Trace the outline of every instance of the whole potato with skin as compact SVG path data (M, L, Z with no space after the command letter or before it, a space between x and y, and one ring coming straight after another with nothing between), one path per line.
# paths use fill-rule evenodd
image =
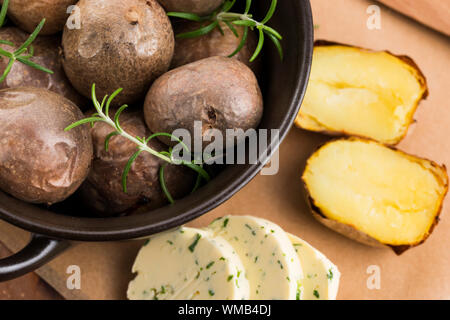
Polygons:
M63 30L65 24L68 17L67 8L72 5L76 4L78 0L10 0L8 10L8 15L18 27L31 34L44 17L46 20L44 26L39 35L49 35L57 33ZM4 0L0 0L3 5Z
M245 65L237 60L223 57L211 57L171 70L155 81L147 95L144 106L145 120L151 131L171 133L180 127L188 130L194 140L194 121L202 121L202 139L207 135L208 129L219 129L225 138L225 129L241 129L245 130L258 127L263 113L263 104L262 95L256 78L252 71ZM165 138L160 139L168 144L174 144ZM210 142L204 141L203 145L207 146Z
M120 136L113 137L110 141L108 151L105 150L105 139L114 129L107 124L99 122L95 124L91 131L94 148L94 158L91 171L86 181L80 189L80 194L85 204L93 209L102 216L108 216L121 213L125 211L133 211L141 206L146 207L143 211L157 208L167 204L167 199L160 186L159 170L162 165L166 165L164 172L165 180L168 190L174 198L181 198L192 190L194 182L194 171L182 166L169 165L164 161L146 152L141 153L132 166L127 179L127 193L123 192L122 175L129 158L137 151L137 146L132 142ZM147 137L152 134L145 125L141 111L121 113L120 121L121 127L127 132L134 136ZM147 145L157 151L162 151L168 148L154 138Z
M218 56L227 57L234 52L240 43L244 33L244 27L240 26L234 26L239 36L238 38L225 24L221 23L223 35L218 28L205 35L192 38L177 38L175 42L175 50L172 62L171 67L174 68L209 57ZM259 60L252 63L249 61L255 51L257 44L257 39L256 35L253 31L249 30L246 43L242 49L232 57L247 65L256 73ZM179 34L196 30L202 27L203 24L196 22L184 22L174 25L175 33Z
M4 81L0 83L0 89L29 86L47 89L62 95L73 102L82 109L87 100L75 90L67 78L62 67L59 51L59 38L51 36L45 37L37 37L33 43L34 53L30 60L53 71L53 74L49 74L31 67L19 62L14 63L13 67ZM17 28L13 27L0 28L0 39L9 41L15 44L13 48L6 45L0 45L0 47L11 52L17 49L21 44L25 42L29 35ZM0 70L4 70L10 60L2 56L0 59Z
M202 16L207 15L211 13L221 5L225 0L158 0L161 5L169 12L183 12L196 14Z
M88 174L92 158L92 142L87 125L79 127L67 132L63 130L71 124L83 118L83 114L73 103L61 96L45 89L29 87L0 89L0 189L22 200L32 203L40 203L51 204L62 201L76 191Z
M169 19L160 5L154 0L82 0L77 3L82 19L82 29L64 29L62 42L63 52L63 66L68 78L76 89L86 97L90 97L92 83L96 84L98 97L113 93L117 88L124 88L123 92L113 101L118 105L126 103L131 104L144 97L153 80L168 70L173 55L174 43L174 35Z

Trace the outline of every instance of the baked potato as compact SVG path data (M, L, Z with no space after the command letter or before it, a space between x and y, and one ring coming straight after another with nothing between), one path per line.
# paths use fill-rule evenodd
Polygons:
M173 12L180 12L191 13L196 14L202 16L207 15L211 13L221 5L225 0L158 0L161 5L168 11Z
M8 15L18 27L31 34L44 17L46 21L39 35L48 35L55 34L63 30L65 24L69 15L67 12L68 7L77 3L78 0L10 0L8 8ZM0 0L0 3L3 4L4 0Z
M425 241L429 236L438 222L443 201L448 189L448 178L445 166L440 166L431 161L419 158L385 146L375 141L357 138L349 138L329 142L317 150L308 160L302 177L314 217L328 227L350 238L369 245L390 247L398 254Z
M120 136L113 137L110 141L108 150L105 149L105 139L114 129L104 123L100 122L95 124L91 131L94 148L94 157L92 168L86 181L82 186L79 194L85 205L91 208L101 216L110 216L125 212L130 213L136 211L146 211L166 205L168 202L160 187L159 170L161 166L165 164L164 176L167 187L172 196L176 199L183 197L192 190L195 178L194 171L182 166L168 165L162 160L146 152L142 153L133 164L127 179L127 192L123 192L122 177L124 169L129 159L137 150L136 144ZM147 137L151 135L150 131L146 128L141 111L124 112L120 119L121 127L127 132L134 136ZM166 149L164 145L154 138L147 144L154 150L161 151Z
M75 103L78 107L83 108L87 100L74 89L66 76L62 67L59 51L59 45L60 39L55 36L48 36L44 37L37 37L33 43L34 53L30 60L53 71L52 75L18 62L13 64L12 68L5 80L0 83L0 89L29 86L47 89L63 96ZM0 29L0 39L9 41L15 44L14 48L4 45L0 45L1 48L10 51L17 50L19 46L25 42L29 35L17 28L13 27L5 27ZM0 59L0 70L5 70L9 60L2 56Z
M82 119L83 115L77 106L60 95L42 88L24 87L0 90L0 155L0 189L26 202L34 203L53 204L64 200L76 191L88 174L92 158L92 143L88 127L80 127L65 133L65 128L71 124Z
M174 45L174 36L170 21L161 6L154 0L143 1L139 0L81 0L77 3L82 19L82 29L70 29L65 27L62 40L63 54L63 66L68 78L76 89L86 97L90 97L92 83L96 84L97 92L100 97L109 94L119 88L123 88L122 94L113 101L118 105L131 104L143 98L147 92L153 80L168 70L173 55Z
M295 122L298 127L308 130L333 134L345 134L370 138L389 145L394 145L401 141L413 121L413 117L420 101L426 97L428 92L426 80L419 68L411 59L405 56L396 56L388 52L376 52L365 49L350 46L319 41L314 48L313 62L310 80L303 104Z
M221 28L224 34L217 28L205 35L192 38L177 38L175 42L175 49L172 61L171 68L174 68L203 59L208 57L219 56L227 57L233 53L239 45L244 34L244 27L240 26L234 26L239 36L238 38L225 24L221 23ZM255 51L257 43L257 38L255 33L249 30L246 42L244 46L233 58L237 59L248 66L257 74L259 62L259 59L252 63L249 61ZM202 24L197 22L184 22L175 24L175 34L179 34L196 30L202 27Z
M192 146L195 138L194 121L202 121L201 132L204 146L209 145L209 129L217 129L226 137L226 129L241 129L245 131L251 128L257 128L263 113L263 104L262 95L256 78L252 71L245 65L237 60L224 57L211 57L171 70L156 80L147 95L144 106L145 121L151 131L171 133L178 128L183 128L189 131L192 138ZM162 136L162 141L169 145L177 144Z

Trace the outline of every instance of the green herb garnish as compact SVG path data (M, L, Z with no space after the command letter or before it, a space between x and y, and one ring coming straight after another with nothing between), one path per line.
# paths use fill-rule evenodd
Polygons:
M129 105L122 105L118 110L112 119L109 114L110 105L113 100L122 90L122 88L118 89L112 94L104 97L101 103L96 99L95 86L93 83L91 93L92 99L96 112L91 117L85 118L66 127L64 131L68 131L72 129L87 123L93 125L97 122L103 122L116 129L106 137L104 144L106 152L109 148L109 143L112 138L116 136L120 136L125 138L136 144L137 150L129 159L122 173L122 185L124 193L127 193L127 178L133 164L142 152L146 152L170 164L178 165L180 162L174 160L172 153L173 149L169 147L169 151L157 151L149 147L148 144L152 139L162 136L169 137L182 145L184 151L190 153L188 147L179 139L172 134L164 133L155 133L148 137L143 137L133 136L122 129L119 120L121 114ZM197 172L200 177L209 183L210 178L209 174L203 169L202 165L198 165L191 162L181 161L181 164ZM170 203L175 203L165 183L164 176L164 165L160 167L159 174L161 188Z
M196 236L194 242L188 247L190 252L194 252L195 248L197 245L201 237L201 235L200 234L196 234Z
M14 63L18 61L26 65L41 71L51 74L54 72L30 60L34 54L34 49L32 45L33 42L39 34L45 23L46 19L44 17L39 24L33 32L27 39L18 49L13 52L10 52L1 48L0 49L0 56L3 56L9 59L9 61L1 77L0 78L0 82L3 82L6 78L11 70ZM4 24L9 3L9 0L4 0L0 13L0 26L1 28ZM4 40L0 40L0 44L3 44L12 47L16 45L10 41Z
M208 292L210 296L214 296L215 294L215 292L214 291L210 289Z
M208 269L214 265L214 261L211 261L206 267L206 269Z
M246 0L246 5L243 13L236 13L230 12L237 0L226 0L222 6L210 15L202 17L198 15L190 13L174 12L167 13L168 16L199 22L205 22L206 25L196 30L184 33L178 34L176 38L192 38L202 36L209 33L217 28L223 33L220 23L223 22L233 33L236 37L240 37L235 26L244 26L244 31L241 41L235 51L228 56L232 57L241 51L247 41L249 29L258 31L259 35L259 39L255 51L250 59L250 63L254 61L260 53L267 37L273 42L282 61L283 59L283 50L280 41L284 38L275 30L265 24L272 18L277 6L277 0L272 0L270 7L264 19L260 22L253 19L253 15L249 13L251 8L252 0Z
M319 292L316 290L315 291L314 289L313 294L318 300L320 297Z
M334 275L333 274L331 267L328 272L327 277L329 280L332 280Z

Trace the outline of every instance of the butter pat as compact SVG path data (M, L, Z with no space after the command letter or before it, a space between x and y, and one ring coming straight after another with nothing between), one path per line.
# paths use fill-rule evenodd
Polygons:
M340 278L340 273L337 267L320 252L305 241L289 233L288 235L298 255L304 273L303 288L304 292L303 297L304 300L335 300L337 295Z
M208 231L184 227L173 231L160 234L150 238L140 251L133 266L132 271L138 275L129 285L127 295L130 300L161 300L165 299L176 300L189 300L193 299L204 300L210 299L225 300L236 300L249 299L249 282L244 276L244 267L239 257L231 246L223 238L214 236Z
M250 299L255 300L293 300L302 298L303 291L301 287L303 276L301 265L297 254L288 236L280 227L273 223L263 219L249 216L228 216L215 220L210 224L209 229L213 231L215 236L219 236L228 241L242 261L245 269L245 276L248 280L250 284Z

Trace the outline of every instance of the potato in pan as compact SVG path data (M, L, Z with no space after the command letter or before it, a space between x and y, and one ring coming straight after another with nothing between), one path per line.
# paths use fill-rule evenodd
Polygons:
M217 28L205 35L192 38L177 38L175 42L175 49L171 67L176 68L180 66L206 58L217 56L227 57L234 53L238 47L244 35L244 26L234 26L238 36L228 27L223 23L221 23L222 32ZM232 57L249 66L257 75L259 59L251 63L250 60L256 48L257 43L257 39L256 35L253 31L249 30L247 36L247 40L241 50ZM176 35L196 30L202 27L202 24L197 22L178 22L173 25Z
M101 216L111 216L125 212L132 213L139 208L139 212L154 209L166 205L168 201L160 186L159 173L160 166L165 165L164 161L148 153L142 153L133 164L127 178L127 191L123 191L122 175L128 161L137 150L137 146L132 142L120 136L112 137L109 143L108 150L105 149L105 140L108 135L113 132L113 128L104 123L96 123L91 130L94 149L94 157L91 170L79 193L83 202ZM164 170L164 181L171 195L176 199L183 197L191 191L194 185L195 178L194 171L183 166L167 165ZM146 137L152 134L145 126L142 111L134 111L121 114L121 128L134 136ZM161 151L167 148L155 138L148 143L153 150Z
M326 226L350 238L369 245L390 247L398 254L425 241L430 235L438 221L443 201L448 189L448 178L445 166L440 166L431 161L413 156L371 140L356 138L349 138L328 142L316 151L308 160L302 177L307 193L307 199L311 207L313 216Z
M59 51L60 38L53 36L45 36L43 37L38 37L32 44L34 51L31 61L53 71L53 74L46 73L21 63L14 63L9 73L3 82L0 82L0 89L30 86L47 89L62 95L76 104L78 107L83 108L87 100L74 89L66 76L62 67ZM16 27L4 27L0 29L0 39L12 42L16 46L13 48L4 44L0 45L1 48L10 51L18 50L16 49L25 42L29 35ZM8 59L4 57L0 57L0 70L5 70L8 63Z
M413 60L405 56L397 56L387 51L377 52L357 47L321 41L315 43L311 75L309 84L302 107L295 122L298 127L308 130L335 135L343 134L370 138L389 145L394 145L401 141L406 134L420 101L426 97L428 93L426 79Z
M0 90L0 189L22 200L32 203L53 204L64 200L76 191L88 174L92 159L92 143L88 126L79 127L66 133L64 129L72 123L81 120L83 116L82 112L72 102L57 94L46 89L30 87L12 88Z
M79 1L77 0L9 0L8 15L19 28L31 34L44 17L46 21L40 33L42 35L48 35L55 34L63 30L64 26L69 15L67 12L69 6L74 5ZM3 4L4 0L0 0L0 3Z
M166 11L178 12L182 12L196 14L202 16L207 15L211 13L219 7L225 0L158 0L160 4L164 7Z

